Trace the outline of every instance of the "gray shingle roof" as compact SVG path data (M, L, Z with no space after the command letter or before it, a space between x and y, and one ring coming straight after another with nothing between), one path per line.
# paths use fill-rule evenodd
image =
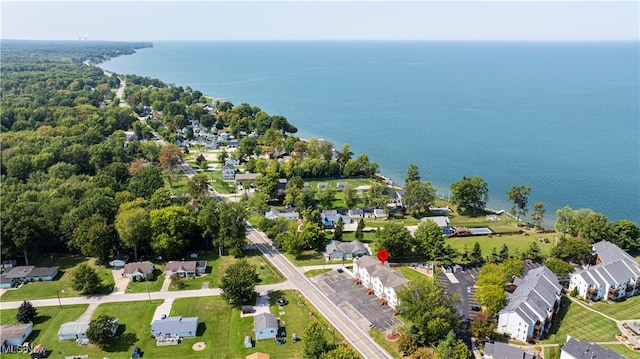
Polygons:
M619 354L595 344L590 343L582 340L578 340L568 336L567 341L561 350L566 353L571 355L575 358L580 359L624 359L624 357Z
M175 316L171 317L167 317L163 319L159 319L152 322L152 333L169 333L173 334L178 333L191 332L195 335L197 331L198 323L198 317L188 317Z
M554 304L562 288L559 283L557 277L545 265L528 272L514 292L509 297L509 304L499 313L516 311L522 315L532 319L533 323L539 319L543 320L548 316L549 310L552 310Z
M151 274L153 270L153 266L151 262L147 261L143 261L145 262L139 262L127 263L124 268L124 273L127 274L132 274L138 272L144 274Z
M279 328L278 321L274 315L270 313L262 313L254 316L254 329L258 331L267 328Z
M636 260L627 253L615 245L607 241L601 241L593 245L593 249L600 259L601 263L590 267L578 273L588 285L597 287L605 285L605 283L613 284L624 283L631 279L635 280L640 277L640 268Z
M631 260L629 261L635 262L634 258L626 252L614 244L605 240L603 240L594 244L593 245L593 249L597 254L600 258L603 263L610 263L622 259Z
M522 349L499 342L492 343L486 342L484 351L487 355L491 355L493 359L533 359L533 354L527 353Z

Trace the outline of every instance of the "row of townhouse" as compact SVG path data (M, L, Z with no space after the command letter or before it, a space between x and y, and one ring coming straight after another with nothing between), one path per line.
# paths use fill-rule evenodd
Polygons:
M375 294L380 300L380 305L386 304L395 309L398 303L397 291L409 282L400 271L392 270L388 262L382 263L376 258L366 255L354 260L353 270L356 280L356 284L361 284L368 289L366 294Z
M509 334L511 338L525 342L535 339L539 339L551 326L553 318L559 309L562 293L562 288L556 275L545 266L541 266L528 272L522 279L516 278L513 284L517 286L514 292L508 295L508 302L505 308L499 312L497 332Z
M586 269L575 273L571 275L569 286L569 290L577 290L578 295L582 296L585 300L596 301L603 299L615 301L624 298L640 294L640 267L635 259L630 255L612 243L604 240L593 245L591 253L590 266Z

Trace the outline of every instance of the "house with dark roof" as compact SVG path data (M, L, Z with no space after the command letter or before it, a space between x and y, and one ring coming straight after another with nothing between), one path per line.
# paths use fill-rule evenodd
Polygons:
M180 277L193 277L198 276L206 272L206 260L199 260L197 261L171 261L166 263L165 270L165 275L168 276L176 274Z
M597 243L593 244L589 268L572 274L570 278L569 290L577 290L577 294L590 301L597 301L605 298L609 300L614 301L640 294L640 267L635 259L630 255L612 243L604 240Z
M567 340L561 350L560 359L624 359L624 356L603 347L597 344L575 339L570 336L567 336Z
M237 173L239 174L235 174L235 181L236 185L240 185L244 187L245 187L247 183L250 185L254 183L256 178L261 174L257 173Z
M256 334L256 340L271 339L276 338L279 330L279 321L273 314L269 313L260 313L254 317L254 330Z
M0 275L0 288L10 288L20 282L49 281L53 280L59 272L59 266L51 267L21 266L16 266L8 269Z
M29 337L33 329L33 323L29 322L24 324L8 324L0 325L0 343L3 349L9 346L18 346L23 344L25 340Z
M364 217L364 210L361 208L350 208L348 211L348 216L352 219L359 219Z
M386 304L393 308L398 305L397 291L409 282L400 271L393 271L387 261L383 265L378 259L371 256L363 256L358 258L354 259L353 266L353 272L356 279L356 284L361 284L367 288L367 294L374 294L380 299L379 304L382 305Z
M528 342L534 339L538 339L549 330L554 316L559 310L562 292L562 287L554 273L544 266L529 271L522 279L516 278L513 283L516 288L513 293L508 295L506 307L499 312L497 331L508 335L513 339Z
M198 323L198 317L189 317L174 316L170 317L165 317L161 319L157 319L152 322L151 329L151 335L158 339L172 338L195 337L197 333Z
M329 260L351 259L363 256L364 255L370 255L370 254L366 246L360 241L356 240L349 242L345 242L333 240L328 242L326 246L326 253Z
M486 342L484 348L484 359L534 359L533 355L524 351L524 350L518 347L513 346L499 342Z
M147 279L147 276L153 273L154 265L148 261L140 262L127 263L124 268L123 276L127 278L139 280Z

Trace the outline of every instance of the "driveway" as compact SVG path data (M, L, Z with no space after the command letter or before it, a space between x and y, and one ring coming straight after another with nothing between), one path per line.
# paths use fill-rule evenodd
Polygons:
M115 283L115 285L113 289L112 294L125 294L127 288L130 281L130 279L123 276L124 270L125 269L114 269L113 268L112 273Z

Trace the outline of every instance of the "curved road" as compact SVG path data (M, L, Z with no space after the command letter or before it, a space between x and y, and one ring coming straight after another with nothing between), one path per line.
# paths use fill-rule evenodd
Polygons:
M350 321L346 317L336 305L332 302L315 286L303 274L302 269L296 267L281 253L272 246L272 242L263 233L258 231L250 225L247 225L247 236L250 240L265 256L271 263L283 273L292 287L300 291L307 299L320 313L325 319L339 331L364 358L393 358L368 335Z

